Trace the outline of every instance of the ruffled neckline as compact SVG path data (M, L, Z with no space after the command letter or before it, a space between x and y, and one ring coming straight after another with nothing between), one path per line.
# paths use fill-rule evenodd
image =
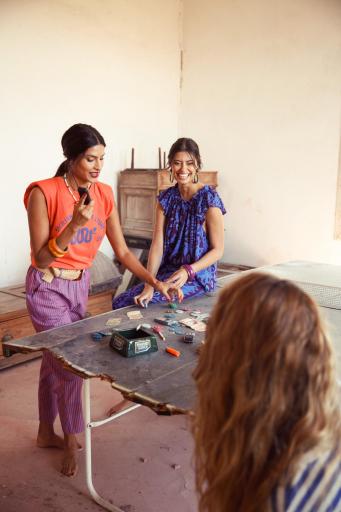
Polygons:
M200 193L209 187L209 185L205 185L198 190L191 198L187 200L182 197L177 183L174 187L176 189L177 195L180 200L185 203L189 203L191 202L200 195Z

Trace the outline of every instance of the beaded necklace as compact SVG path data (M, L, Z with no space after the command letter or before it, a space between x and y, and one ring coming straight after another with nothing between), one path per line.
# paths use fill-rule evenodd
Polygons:
M72 188L67 180L66 174L66 172L63 176L65 184L69 192L73 198L76 204L78 201L78 200L75 196L73 192Z
M76 204L79 200L80 199L77 199L73 192L73 190L69 183L67 179L67 175L65 172L63 176L65 184L69 192L73 198ZM90 187L89 185L88 190L90 189L91 185L90 183ZM74 179L76 182L75 178ZM76 184L77 186L77 181Z

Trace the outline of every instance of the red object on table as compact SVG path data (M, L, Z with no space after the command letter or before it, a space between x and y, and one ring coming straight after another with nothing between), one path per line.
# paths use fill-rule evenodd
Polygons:
M165 341L165 337L162 332L160 327L158 326L153 326L152 330L159 335L161 339Z

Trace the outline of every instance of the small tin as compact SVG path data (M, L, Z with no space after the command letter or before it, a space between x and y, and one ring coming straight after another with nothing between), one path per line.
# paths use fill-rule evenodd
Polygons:
M123 330L114 330L110 340L110 347L125 357L132 357L158 351L158 347L156 337L149 332L143 329L135 329Z
M186 343L192 343L194 342L195 334L196 333L186 333L183 337L183 342Z

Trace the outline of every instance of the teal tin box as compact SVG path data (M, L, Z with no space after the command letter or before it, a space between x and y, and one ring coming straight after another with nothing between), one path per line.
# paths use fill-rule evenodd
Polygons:
M156 337L146 330L133 328L134 329L122 330L114 330L110 340L110 347L125 357L132 357L158 351L158 347Z

